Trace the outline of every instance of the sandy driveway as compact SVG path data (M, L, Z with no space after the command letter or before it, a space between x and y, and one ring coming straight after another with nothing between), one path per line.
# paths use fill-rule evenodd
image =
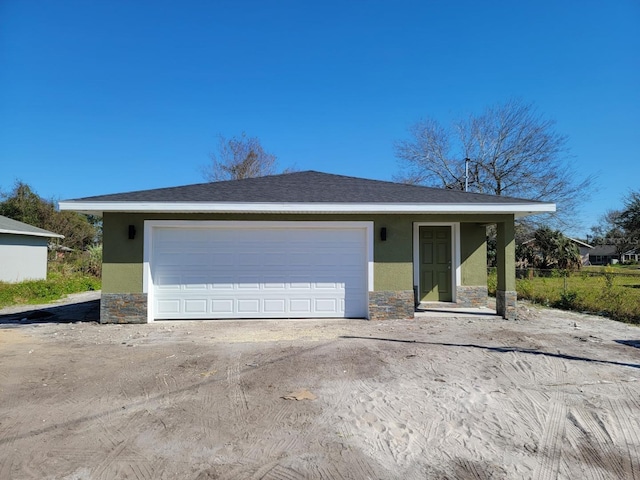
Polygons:
M252 321L164 322L135 326L100 325L92 322L50 323L46 318L21 321L0 314L0 479L446 479L640 479L640 328L595 317L548 310L528 310L518 322L493 319L437 318L381 322L333 320L325 321ZM303 389L318 397L314 400L286 400L281 397Z

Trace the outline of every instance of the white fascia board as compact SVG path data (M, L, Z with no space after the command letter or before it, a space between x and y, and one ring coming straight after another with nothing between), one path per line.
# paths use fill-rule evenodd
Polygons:
M64 236L59 234L52 233L34 232L3 229L0 228L0 234L10 234L28 236L40 237L53 238L64 238Z
M348 214L371 213L383 214L387 213L408 214L440 213L463 214L474 213L507 214L514 214L519 217L531 214L555 212L556 207L554 203L473 204L401 204L397 203L383 204L317 203L217 203L195 202L113 202L65 201L59 203L60 210L68 210L97 213L108 212L123 212L140 213L144 212L189 213L340 213Z

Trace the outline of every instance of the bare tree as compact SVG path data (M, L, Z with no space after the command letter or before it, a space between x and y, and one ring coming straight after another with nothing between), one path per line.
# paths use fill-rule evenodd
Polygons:
M533 105L515 99L487 108L482 114L455 121L448 127L433 119L421 120L409 128L410 139L396 142L395 149L402 171L395 179L407 183L422 184L460 190L464 190L466 182L469 191L553 202L558 205L558 212L551 218L540 218L539 221L559 225L573 225L576 218L575 209L592 182L592 177L581 178L579 170L569 161L567 137L554 131L555 122L540 115ZM465 168L465 159L468 159L468 177Z
M257 137L250 137L243 133L228 139L220 135L217 153L211 154L211 163L201 171L208 181L219 181L250 178L276 174L277 157L265 151Z

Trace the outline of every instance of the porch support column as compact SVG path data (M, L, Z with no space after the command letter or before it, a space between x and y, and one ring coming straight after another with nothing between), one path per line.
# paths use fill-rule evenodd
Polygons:
M497 313L506 319L516 320L516 312L517 296L515 282L515 238L514 217L512 216L507 220L497 224L497 246L496 250L497 258L497 276L496 309Z

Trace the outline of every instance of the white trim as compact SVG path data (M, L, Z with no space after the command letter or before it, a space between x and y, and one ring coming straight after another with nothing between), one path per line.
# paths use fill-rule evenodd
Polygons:
M56 234L51 232L47 233L37 232L22 231L16 230L4 229L0 228L0 234L10 234L28 236L42 237L51 238L64 238L64 235Z
M97 213L104 212L138 212L199 213L211 212L226 213L337 213L351 214L358 213L414 213L418 214L433 213L446 213L457 214L476 213L497 214L514 213L517 217L540 213L555 212L556 206L552 203L516 203L494 204L460 203L445 204L439 203L422 203L418 204L404 203L379 204L345 203L325 203L321 202L307 203L231 203L221 202L217 203L197 202L126 202L80 201L71 200L58 202L60 210L68 210Z
M154 322L153 301L154 287L150 264L153 245L154 228L232 228L236 229L285 228L318 229L333 228L364 229L366 238L367 284L367 292L373 291L374 281L374 222L370 221L259 221L234 221L180 220L144 220L143 270L143 293L147 293L147 323Z
M582 246L589 248L594 248L594 246L592 246L586 243L571 237L566 237L570 240Z
M434 227L441 226L446 226L451 228L451 234L452 270L452 302L456 302L457 298L457 286L461 286L461 281L460 224L459 222L413 222L413 274L414 283L418 288L418 298L420 294L420 284L419 271L420 259L419 230L421 226L430 226Z
M143 293L147 293L147 322L151 324L154 320L153 310L154 300L154 288L150 265L151 257L151 253L153 250L153 233L154 221L144 221L144 231L143 254Z

